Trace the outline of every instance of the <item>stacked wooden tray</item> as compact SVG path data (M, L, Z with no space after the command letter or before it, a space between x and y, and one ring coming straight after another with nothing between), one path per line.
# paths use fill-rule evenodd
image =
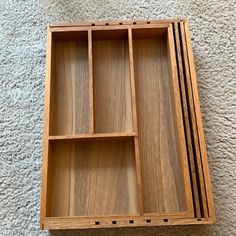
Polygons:
M156 21L118 22L82 24L49 25L48 30L46 67L44 148L43 155L41 206L41 229L52 229L91 228L195 224L213 224L215 220L212 192L205 145L190 34L187 20L159 20Z

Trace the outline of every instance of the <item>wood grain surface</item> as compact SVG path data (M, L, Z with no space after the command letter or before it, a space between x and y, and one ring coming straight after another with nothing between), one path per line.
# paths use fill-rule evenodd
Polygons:
M137 202L135 165L134 152L134 145L133 138L129 140L121 141L76 142L71 143L59 142L54 142L50 144L50 151L49 158L50 160L49 171L48 206L47 216L91 216L108 215L131 214L137 213Z
M52 87L53 92L51 108L52 114L51 131L51 135L64 135L89 133L89 123L90 119L89 114L89 98L88 59L88 45L87 41L61 41L63 42L57 41L54 45L54 61L53 65L54 73Z
M192 194L191 184L190 177L188 161L184 127L183 118L180 89L179 87L178 74L177 68L176 55L174 41L174 37L172 24L170 24L168 28L167 48L168 54L168 59L169 75L171 79L170 85L171 89L171 93L170 93L173 106L173 119L177 129L175 133L176 140L177 144L176 146L180 153L179 166L178 172L182 172L185 186L184 186L186 202L188 214L187 212L186 217L194 217L194 212Z
M140 148L139 143L138 133L137 114L137 104L136 91L135 82L134 71L133 50L133 46L132 31L130 28L128 31L129 52L130 73L131 94L132 102L132 107L133 127L134 130L137 134L135 138L134 138L135 158L136 173L137 189L137 196L138 208L140 215L143 215L144 211L143 206L143 190L141 172Z
M90 118L89 122L90 130L90 134L94 134L94 100L93 83L93 63L92 46L92 32L90 29L88 32L88 68L89 86L88 92L89 94L89 114Z
M192 87L191 82L191 77L189 64L185 33L183 24L180 25L182 43L183 55L183 62L185 74L186 91L187 93L189 110L192 139L194 151L194 155L196 164L198 180L199 190L200 196L200 202L203 214L204 217L208 218L207 206L206 199L206 192L204 184L203 169L202 171L201 154L199 144L198 134L197 127L195 112L194 104Z
M186 187L184 183L183 172L181 169L180 152L176 146L177 144L175 132L177 132L177 128L173 119L173 113L172 106L170 81L168 71L167 41L166 36L157 37L152 39L136 39L134 34L133 46L135 75L137 90L138 120L138 130L139 134L143 189L144 207L144 212L178 212L187 210L186 198L184 193Z
M191 178L191 182L193 191L193 195L195 210L195 214L198 219L202 218L201 217L200 205L198 189L196 174L195 160L192 142L192 137L191 135L189 111L188 107L185 80L186 80L185 75L183 68L182 51L181 52L182 46L180 39L180 35L178 23L174 23L173 26L175 38L175 44L177 60L178 69L179 83L180 85L181 97L183 114L185 129L186 142L187 146L188 155L189 163Z
M132 123L131 93L130 88L130 79L128 47L128 39L121 39L119 40L93 40L93 67L94 89L94 105L95 133L118 132L125 132L133 130Z
M44 226L44 219L46 216L47 206L47 202L46 198L47 194L48 170L48 157L49 145L48 138L50 131L50 103L51 89L50 91L51 85L51 77L52 73L51 69L52 59L52 33L51 33L48 28L47 33L47 39L46 54L46 58L45 87L45 91L44 112L44 130L43 147L42 168L42 176L41 178L42 182L41 186L40 207L40 228L42 229Z
M112 217L102 218L103 217L89 219L87 218L69 217L57 218L53 217L49 217L45 218L45 229L56 229L54 230L62 229L80 229L93 228L91 229L100 228L106 228L129 227L136 227L159 226L163 226L186 225L195 225L212 224L212 219L206 220L203 217L200 221L194 218L178 219L169 218L168 221L162 219L156 218L156 219L138 216L138 217L129 216L131 217L124 217L120 218L116 217ZM132 219L132 223L130 223L130 219ZM114 220L117 224L113 224ZM96 221L99 224L95 224Z

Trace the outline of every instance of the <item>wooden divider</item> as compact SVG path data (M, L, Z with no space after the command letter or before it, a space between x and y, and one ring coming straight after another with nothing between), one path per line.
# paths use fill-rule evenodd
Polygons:
M134 71L133 52L133 50L132 29L130 27L128 30L129 55L130 75L131 92L132 104L132 109L133 125L133 129L136 133L137 131L137 135L134 139L135 157L136 171L137 181L137 185L138 207L140 215L143 215L143 191L141 173L141 163L140 158L139 141L138 134L137 119L137 114L136 95L135 84Z
M69 135L63 135L49 136L49 140L67 141L79 140L83 141L84 140L92 140L107 139L112 138L110 139L118 138L116 139L120 138L123 139L127 137L133 137L137 136L137 133L135 132L125 132L123 133L107 133L91 134L87 134Z
M94 134L94 107L93 82L93 66L92 49L92 31L90 30L88 30L88 67L89 85L89 107L90 119L89 128L90 134Z

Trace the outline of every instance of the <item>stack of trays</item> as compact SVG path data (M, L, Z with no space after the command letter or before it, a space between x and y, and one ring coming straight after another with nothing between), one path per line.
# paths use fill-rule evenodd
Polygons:
M43 155L41 204L41 229L97 228L197 224L211 224L215 222L214 206L204 136L189 28L187 20L158 20L156 21L112 22L81 24L73 24L49 25L48 30L46 65L44 142Z

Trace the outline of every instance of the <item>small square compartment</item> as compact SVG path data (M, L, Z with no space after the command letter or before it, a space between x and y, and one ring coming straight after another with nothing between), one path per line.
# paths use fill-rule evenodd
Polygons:
M104 140L75 141L71 142L50 141L49 154L48 184L47 207L47 217L76 216L99 216L133 214L137 213L136 178L134 150L134 143L133 138L122 138L124 139Z

